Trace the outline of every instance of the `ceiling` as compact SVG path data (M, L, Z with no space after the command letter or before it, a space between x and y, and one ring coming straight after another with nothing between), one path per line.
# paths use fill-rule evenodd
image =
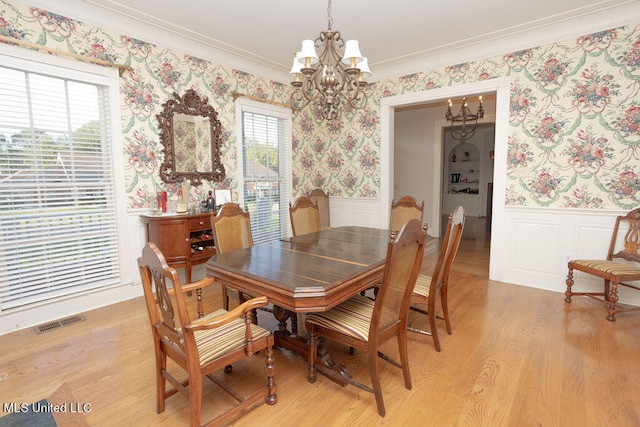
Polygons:
M595 29L584 28L587 21L590 26L599 25L604 29L624 24L630 13L640 17L640 3L636 0L459 0L455 2L430 0L333 0L331 10L334 30L340 31L344 39L358 39L363 55L368 57L373 73L400 66L420 67L419 61L427 61L433 67L436 55L443 56L464 48L468 58L470 46L479 56L489 49L503 49L492 54L509 52L555 40L560 36L572 37ZM293 55L300 47L301 39L315 39L327 26L327 0L319 0L169 0L32 0L32 4L41 3L43 8L77 19L107 27L150 42L176 48L183 41L200 44L218 52L229 62L234 57L271 71L287 79ZM165 40L154 40L153 29L157 34L164 33ZM593 14L599 15L594 23Z

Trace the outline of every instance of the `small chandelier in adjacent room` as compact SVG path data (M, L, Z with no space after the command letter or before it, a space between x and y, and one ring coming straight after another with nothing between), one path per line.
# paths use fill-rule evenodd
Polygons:
M448 108L445 116L446 120L451 122L451 132L454 139L461 140L465 140L472 136L476 129L478 120L484 117L484 113L482 96L479 96L479 107L477 113L473 115L469 108L466 98L463 98L461 107L457 115L452 115L452 101L448 99Z
M353 109L363 108L366 104L367 98L364 92L366 84L365 78L371 74L367 59L360 54L358 40L350 40L345 43L339 31L332 30L333 20L331 16L331 0L329 0L327 9L328 19L328 29L321 32L316 40L303 40L302 45L302 50L296 53L290 74L296 79L291 83L295 90L291 98L292 107L299 110L303 108L311 102L315 103L319 113L325 120L333 120L340 117L341 108L349 107Z

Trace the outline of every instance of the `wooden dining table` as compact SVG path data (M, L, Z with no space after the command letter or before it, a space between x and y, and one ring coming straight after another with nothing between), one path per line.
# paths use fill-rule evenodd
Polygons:
M305 337L298 335L297 313L326 311L351 297L372 287L382 279L387 249L391 234L390 230L356 226L344 226L257 245L247 248L215 255L206 264L207 275L230 287L252 296L266 296L273 305L273 313L278 322L278 330L274 332L276 346L289 349L307 357L308 351ZM317 366L319 371L325 373L326 369L344 371L343 367L335 366L325 353L321 359L324 366ZM435 247L436 239L428 236L425 252Z

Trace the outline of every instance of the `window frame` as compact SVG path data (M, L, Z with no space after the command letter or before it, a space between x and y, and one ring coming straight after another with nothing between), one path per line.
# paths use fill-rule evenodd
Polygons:
M110 137L111 147L109 154L111 158L111 170L113 186L116 236L116 249L120 280L116 283L98 288L83 290L54 298L25 305L3 309L0 306L0 317L7 315L23 318L32 310L47 305L60 303L62 307L76 307L76 312L82 310L81 304L75 305L72 301L87 296L127 285L128 286L135 284L132 274L128 236L128 218L124 177L124 165L120 108L119 73L116 69L46 54L10 45L0 44L0 60L4 66L29 72L43 74L67 80L74 80L104 86L108 105L108 124L107 131ZM90 301L95 301L97 297L89 297ZM93 302L92 307L97 305Z
M237 203L244 208L246 204L244 188L245 184L244 162L243 119L243 113L247 112L274 117L283 120L285 128L283 134L283 141L279 142L283 144L284 153L279 154L285 158L287 164L284 166L286 177L280 196L281 205L280 210L281 237L288 237L290 230L290 220L288 210L288 205L291 200L292 188L292 118L291 109L286 107L266 102L257 101L244 97L239 97L235 100L237 136L236 140L237 158L237 186L238 198Z

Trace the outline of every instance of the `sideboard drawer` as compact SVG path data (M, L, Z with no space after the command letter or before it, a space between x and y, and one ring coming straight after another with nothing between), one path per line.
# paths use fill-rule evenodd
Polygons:
M204 217L200 216L196 218L190 218L190 230L192 231L196 231L211 230L211 221L210 216L208 216Z
M154 215L141 215L142 220L146 223L147 240L155 243L165 257L169 265L175 268L185 268L187 282L191 282L191 270L192 266L204 263L215 254L215 245L211 225L211 213L198 214Z

